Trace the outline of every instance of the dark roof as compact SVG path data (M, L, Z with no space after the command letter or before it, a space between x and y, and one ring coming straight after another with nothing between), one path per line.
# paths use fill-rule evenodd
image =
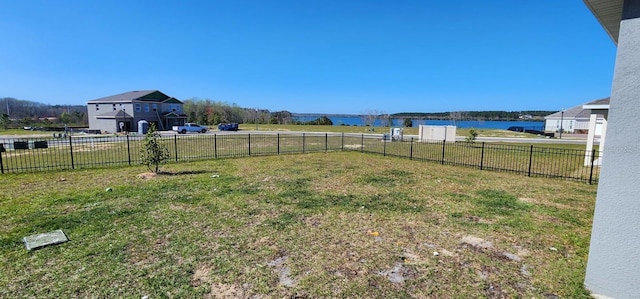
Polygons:
M610 97L605 98L601 99L600 99L589 102L583 105L606 105L610 104Z
M183 104L182 102L177 99L173 97L171 97L163 101L163 103L174 103Z
M164 102L165 101L182 104L182 102L161 92L157 90L144 90L140 91L132 91L110 96L88 101L88 104L109 103L130 103L134 101Z
M565 109L561 111L545 116L545 118L562 118L560 117L572 118L578 116L582 111L583 110L582 105L577 106L567 109Z
M114 110L98 115L97 118L118 118L122 119L129 118L133 118L131 115L122 110Z
M178 117L187 117L187 115L185 114L181 114L171 111L173 112L166 112L161 115L166 117L172 115Z
M589 102L585 104L577 106L561 111L545 116L545 118L589 118L591 113L591 109L583 109L583 105L608 105L610 101L609 97L600 99ZM564 115L562 112L564 111Z

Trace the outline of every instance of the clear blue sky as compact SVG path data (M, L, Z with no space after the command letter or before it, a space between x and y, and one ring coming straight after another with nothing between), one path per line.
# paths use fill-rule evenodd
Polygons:
M594 99L609 97L616 47L581 0L395 1L364 0L218 1L48 1L0 1L0 97L11 97L51 104L84 104L89 100L132 90L157 89L182 100L193 98L210 99L250 107L297 112L340 113L361 113L372 110L388 112L435 112L460 110L555 110L571 107Z

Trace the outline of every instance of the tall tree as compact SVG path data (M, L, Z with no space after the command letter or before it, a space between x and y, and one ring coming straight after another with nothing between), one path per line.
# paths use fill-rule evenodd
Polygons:
M9 115L5 113L1 113L0 116L0 123L4 129L5 131L8 127L8 125L10 121L9 116Z

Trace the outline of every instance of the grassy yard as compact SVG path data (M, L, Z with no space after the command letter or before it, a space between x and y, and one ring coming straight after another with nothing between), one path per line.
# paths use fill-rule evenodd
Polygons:
M390 127L376 127L354 126L333 126L311 125L285 125L263 124L258 124L258 131L281 131L285 132L289 131L304 132L324 132L370 134L380 134L389 133ZM538 138L538 136L531 134L495 129L475 129L479 137L507 137L530 138ZM403 133L406 135L418 135L419 131L417 124L416 126L409 128L403 128ZM459 128L455 131L457 136L468 136L470 128ZM240 130L248 130L255 131L256 127L255 124L240 124Z
M589 297L582 285L584 277L596 187L581 183L491 172L349 152L258 157L169 164L161 176L141 175L147 170L135 167L1 175L0 205L0 297L66 298L70 297L121 298L161 297L248 298L317 297L380 298L500 298ZM23 248L22 236L62 229L71 241L31 252Z

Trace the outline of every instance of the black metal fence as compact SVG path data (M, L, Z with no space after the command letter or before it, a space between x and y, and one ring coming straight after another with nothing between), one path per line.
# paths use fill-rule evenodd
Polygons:
M265 133L255 134L231 133L230 134L176 135L158 137L169 148L171 159L175 162L236 157L338 151L354 151L406 158L415 160L436 162L445 165L453 165L477 168L481 170L503 171L532 176L559 178L581 181L591 184L598 182L599 168L594 162L597 157L597 150L586 154L584 150L561 149L528 145L513 145L493 143L443 142L420 142L412 139L399 142L393 142L384 139L379 135L320 133ZM97 135L92 137L70 136L54 138L14 139L0 139L0 170L1 174L34 171L73 169L124 165L136 165L140 164L139 153L143 146L144 136L137 135L115 136L101 136Z

